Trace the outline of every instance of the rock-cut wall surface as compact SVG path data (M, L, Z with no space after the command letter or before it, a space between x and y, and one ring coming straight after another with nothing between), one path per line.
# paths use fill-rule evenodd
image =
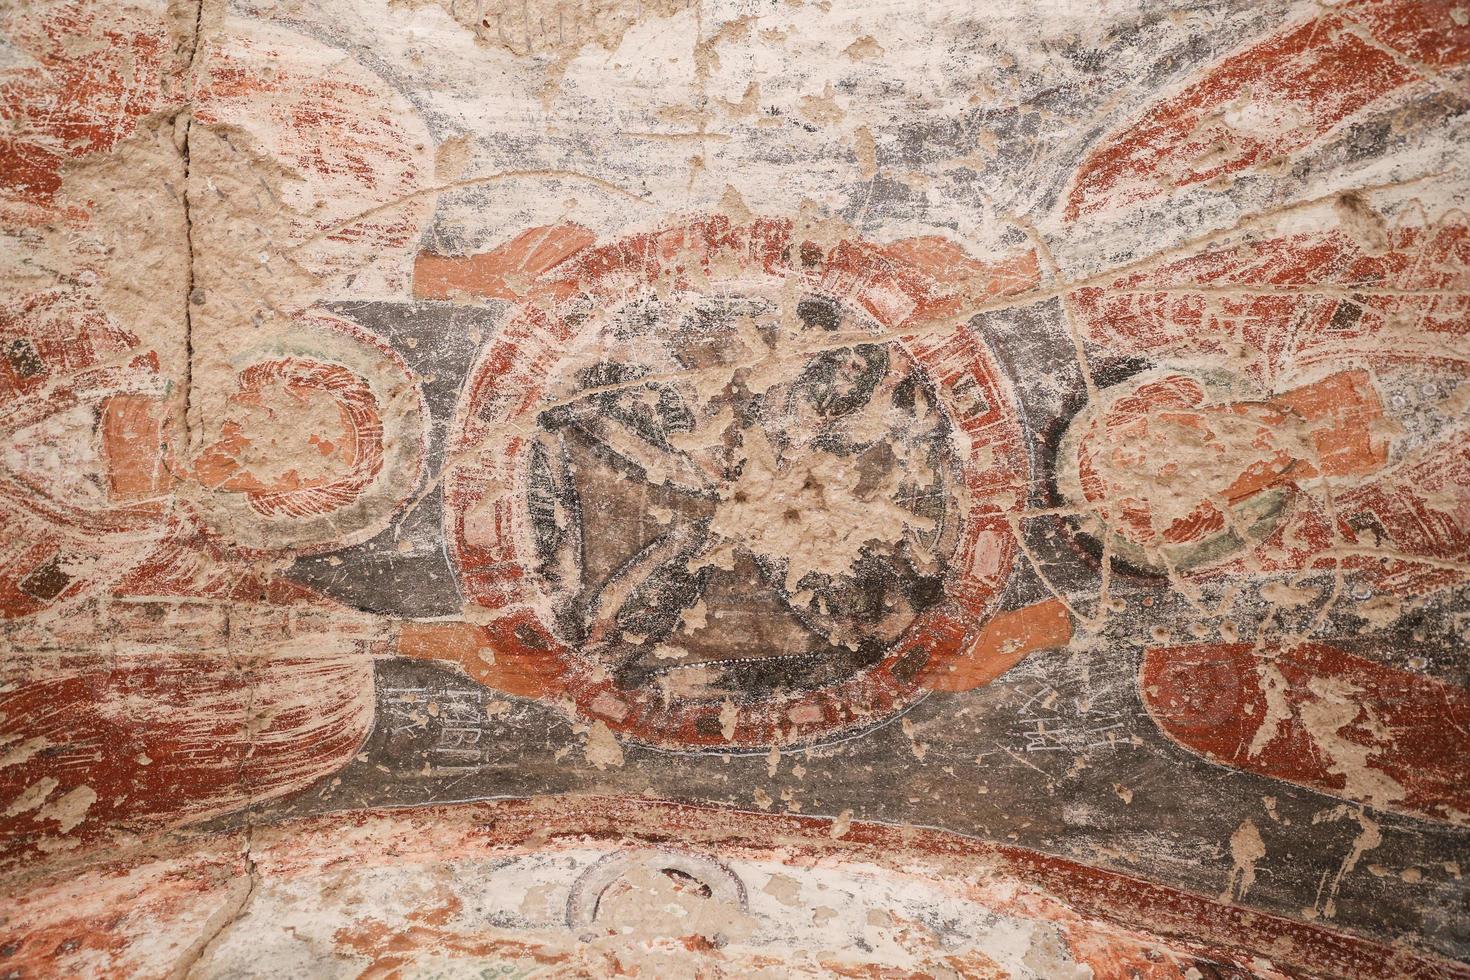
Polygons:
M919 6L850 0L9 0L0 19L0 977L1470 977L1470 171L1470 6L1458 0L950 2Z

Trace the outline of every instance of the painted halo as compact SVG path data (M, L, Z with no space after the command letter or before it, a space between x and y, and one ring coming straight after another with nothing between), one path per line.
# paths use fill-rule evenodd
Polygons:
M298 328L267 346L246 348L230 361L238 393L260 384L311 384L330 390L339 401L345 424L365 456L349 477L295 495L305 500L291 501L290 495L203 489L196 498L206 522L240 552L305 554L356 545L380 532L419 485L427 451L427 413L420 391L404 361L387 344L344 318L314 310L297 315Z
M1147 484L1142 465L1132 472L1137 491L1130 494L1124 481L1131 478L1126 471L1109 480L1087 444L1103 427L1141 422L1158 410L1197 415L1240 398L1242 380L1238 378L1162 367L1146 371L1104 390L1069 422L1059 441L1055 464L1057 488L1064 500L1081 512L1074 522L1086 537L1101 544L1105 537L1112 554L1133 568L1153 575L1192 571L1227 561L1267 537L1283 521L1294 501L1288 486L1269 487L1231 505L1218 529L1184 534L1175 542L1164 529L1151 526L1169 493ZM1132 453L1142 460L1161 451L1159 446L1135 439L1113 442L1116 452ZM1165 402L1158 399L1181 395L1177 388L1187 388L1190 402ZM1239 423L1265 431L1266 420L1246 418ZM1170 515L1177 527L1188 523L1182 515ZM1165 393L1148 402L1152 388Z

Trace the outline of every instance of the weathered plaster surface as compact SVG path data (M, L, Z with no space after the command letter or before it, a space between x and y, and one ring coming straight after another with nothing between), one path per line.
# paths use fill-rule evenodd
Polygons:
M1466 147L1470 7L1448 0L891 6L869 0L650 2L615 0L13 0L0 9L0 812L0 976L1470 976L1470 664L1470 379Z

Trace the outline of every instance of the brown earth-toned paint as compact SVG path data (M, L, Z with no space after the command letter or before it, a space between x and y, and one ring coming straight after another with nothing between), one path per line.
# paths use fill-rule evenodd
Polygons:
M1462 0L954 3L557 0L12 0L0 16L0 977L453 976L1204 978L1470 976L1470 662L1470 129L1470 7Z

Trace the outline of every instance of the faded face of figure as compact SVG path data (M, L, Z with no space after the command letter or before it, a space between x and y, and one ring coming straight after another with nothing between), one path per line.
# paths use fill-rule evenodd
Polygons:
M213 490L247 494L256 508L271 513L283 506L300 513L321 513L351 501L375 476L382 459L382 427L375 398L363 380L341 366L291 359L256 365L240 374L240 389L229 400L218 437L194 460L194 475L199 484Z
M235 492L286 491L324 485L350 472L359 452L349 416L331 393L320 388L276 380L259 389L243 391L231 397L219 438L196 460L195 473L200 483L210 488Z

